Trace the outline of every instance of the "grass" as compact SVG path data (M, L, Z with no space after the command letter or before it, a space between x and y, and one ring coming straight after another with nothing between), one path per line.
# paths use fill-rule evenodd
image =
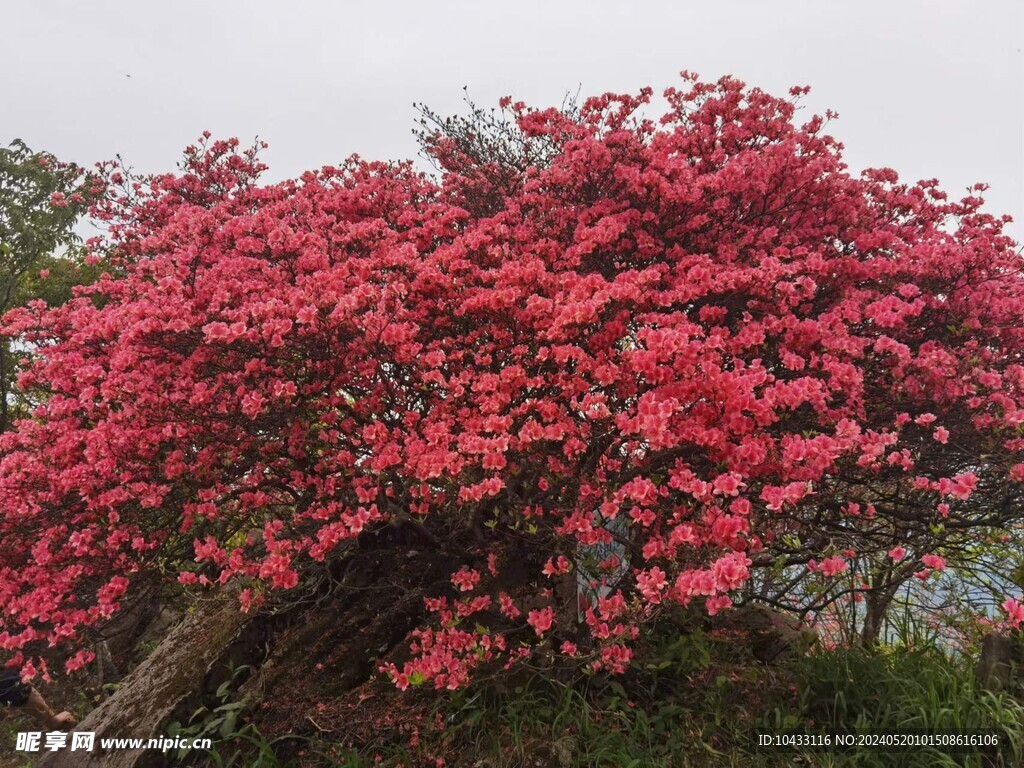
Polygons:
M421 726L419 743L382 739L363 751L312 738L303 743L303 755L286 760L275 754L278 744L264 738L253 723L227 735L208 765L283 768L294 765L348 768L436 765L436 758L443 757L448 768L635 768L780 768L798 765L820 768L945 768L994 768L1024 765L1024 705L1008 695L981 690L974 684L974 660L917 637L908 645L820 650L771 668L737 658L733 646L707 635L695 634L658 637L628 675L618 679L537 671L514 685L505 680L481 682L463 691L438 695L433 711L444 727ZM836 753L825 750L770 751L756 747L759 733L965 732L982 730L998 732L1003 748L1002 757L951 753L927 746L900 753L863 750ZM392 712L401 709L402 699L396 693ZM208 722L201 728L208 732L223 722Z
M920 732L943 733L975 731L996 731L1005 750L1005 765L1024 764L1024 705L1009 696L978 689L974 679L974 660L967 656L949 654L937 646L918 643L914 647L848 648L815 653L804 658L796 666L800 697L799 706L792 712L775 710L765 723L774 727L812 721L851 733L878 732L899 733ZM924 747L902 756L901 766L937 766L982 765L981 756L949 755L938 749ZM848 757L843 766L894 766L892 754L866 752Z

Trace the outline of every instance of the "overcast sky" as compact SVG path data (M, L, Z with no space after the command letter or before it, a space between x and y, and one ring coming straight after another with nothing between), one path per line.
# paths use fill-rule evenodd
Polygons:
M540 107L560 103L564 94L581 86L583 95L674 84L678 70L689 69L711 79L727 73L781 95L793 84L812 85L807 110L840 112L832 132L844 142L851 167L890 166L911 181L935 176L954 194L977 180L990 183L989 210L1018 218L1011 230L1018 241L1024 237L1024 4L1020 0L688 1L520 0L516 2L381 2L176 0L172 2L0 0L0 35L5 53L1 73L0 142L18 138L65 159L87 164L120 153L141 172L167 170L200 132L268 140L272 178L281 178L358 153L367 158L403 158L415 155L412 102L425 102L441 112L459 111L463 85L478 104L489 105L506 93Z

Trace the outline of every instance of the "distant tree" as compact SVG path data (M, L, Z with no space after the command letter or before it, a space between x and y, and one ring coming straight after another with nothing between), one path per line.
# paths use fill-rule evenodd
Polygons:
M442 115L424 104L414 104L419 116L414 133L421 147L421 155L437 170L450 179L459 179L458 184L447 185L445 189L456 202L476 216L494 214L503 209L511 196L518 192L530 171L545 167L557 154L559 144L557 136L531 135L521 130L517 116L525 105L504 98L497 107L486 108L476 105L466 93L464 100L467 108L464 114ZM578 123L581 113L575 97L566 94L560 113L563 119Z
M99 270L86 264L75 227L99 192L98 179L74 164L60 162L50 153L33 151L22 140L15 140L9 146L0 148L0 314L34 300L43 300L49 306L58 306L72 297L72 286L92 282L99 274ZM23 354L12 351L10 341L5 338L0 341L0 432L8 429L18 403L12 402L15 378L19 369L18 360Z

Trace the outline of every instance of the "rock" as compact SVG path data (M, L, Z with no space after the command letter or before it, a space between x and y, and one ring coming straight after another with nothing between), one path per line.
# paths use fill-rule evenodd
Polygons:
M777 663L797 656L804 653L817 642L818 636L814 630L806 627L795 617L758 603L751 603L718 614L712 621L712 628L738 633L745 636L750 652L756 660L766 664Z
M147 764L144 749L100 752L100 738L156 738L163 735L162 727L178 704L198 690L232 642L253 617L240 611L237 598L232 592L225 591L200 604L167 634L148 657L123 679L117 691L95 709L73 730L79 732L95 732L95 748L91 751L65 749L47 754L38 764L38 768L131 768Z
M996 691L1005 690L1013 686L1020 660L1019 651L1009 637L996 633L989 633L984 636L982 643L982 648L976 672L976 677L979 685L985 690Z

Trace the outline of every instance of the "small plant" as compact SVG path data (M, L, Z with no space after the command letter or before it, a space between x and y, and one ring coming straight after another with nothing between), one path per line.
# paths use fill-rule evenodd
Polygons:
M227 768L233 766L240 768L283 768L274 749L275 744L283 739L268 740L252 722L246 722L244 718L245 703L235 698L238 682L251 671L248 664L230 668L228 677L216 690L213 697L217 703L212 708L205 705L196 708L185 722L173 721L167 728L167 735L171 737L180 736L194 740L208 738L213 741L213 748L203 756L203 765L213 768ZM181 749L172 755L171 764L178 765L185 761L194 761L197 757L195 750Z

